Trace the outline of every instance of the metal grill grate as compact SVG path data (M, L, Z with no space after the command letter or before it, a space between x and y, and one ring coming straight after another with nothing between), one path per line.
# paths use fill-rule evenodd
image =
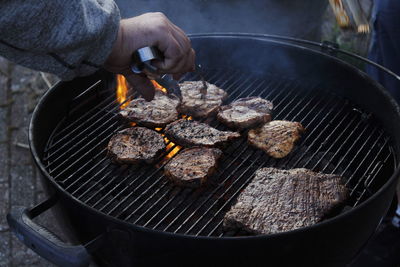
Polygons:
M109 95L92 108L80 113L72 120L67 118L60 123L51 137L46 150L45 162L49 173L62 187L77 199L103 213L132 223L159 230L193 235L212 236L227 236L241 234L222 231L222 221L225 213L230 207L239 193L250 181L255 171L262 167L294 168L303 167L326 173L335 173L343 176L351 193L351 197L348 203L349 208L356 206L379 189L382 184L390 177L394 169L394 158L388 138L373 117L352 106L349 102L329 93L327 88L320 89L317 84L307 84L303 82L270 75L260 77L253 75L219 70L209 70L205 74L208 81L226 90L229 94L229 102L239 98L250 96L260 96L272 101L275 107L273 118L301 122L307 131L293 152L285 158L277 160L269 157L263 152L247 145L246 138L239 139L223 150L224 154L220 162L217 174L210 178L209 182L205 187L197 189L182 188L174 186L164 177L162 169L166 162L164 158L174 147L165 152L154 165L143 165L121 166L112 164L106 154L106 147L109 139L116 132L126 127L118 116L119 106L114 95ZM203 121L221 130L228 130L214 118L209 118ZM101 90L97 83L89 90ZM188 80L197 80L193 76L184 78ZM93 98L93 103L97 103L98 98Z

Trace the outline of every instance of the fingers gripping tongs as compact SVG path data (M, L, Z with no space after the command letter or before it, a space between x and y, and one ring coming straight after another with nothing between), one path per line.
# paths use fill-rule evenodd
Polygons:
M169 74L161 75L157 73L157 68L152 64L152 60L162 60L164 57L162 53L155 47L151 47L147 46L149 47L144 47L137 50L132 54L132 58L131 69L133 73L138 74L144 73L154 77L154 80L163 87L166 88L168 95L174 95L181 99L182 99L182 94L178 82ZM196 72L200 77L203 83L203 86L200 91L201 93L201 98L205 99L207 92L207 84L203 76L200 65L196 65Z
M154 78L155 81L167 90L167 95L174 95L179 98L182 99L181 91L179 85L177 81L173 79L172 75L168 74L161 75L157 73L157 69L152 63L153 60L161 60L164 58L161 52L155 47L144 47L135 51L132 55L131 69L133 73L138 74L145 73Z

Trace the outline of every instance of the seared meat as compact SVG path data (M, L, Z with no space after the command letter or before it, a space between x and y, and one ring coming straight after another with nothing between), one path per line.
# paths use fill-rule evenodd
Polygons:
M177 144L184 146L204 146L211 147L228 141L240 137L239 133L228 131L221 131L216 129L212 127L207 124L191 120L180 119L166 126L164 132L168 139Z
M305 130L303 126L299 122L295 122L276 120L267 123L260 127L255 129L249 130L248 135L248 142L252 145L263 150L270 156L276 158L282 158L289 154L292 150L296 142L300 139L301 135Z
M320 221L335 208L344 202L348 196L348 191L342 182L342 177L332 174L327 174L317 173L304 168L288 170L281 170L273 168L263 168L256 171L255 176L252 181L240 194L235 205L228 211L224 218L224 228L227 229L243 230L252 234L268 234L288 231L312 225Z
M196 188L201 186L206 180L210 176L215 172L216 168L217 161L222 154L221 150L216 148L196 147L187 148L180 152L172 159L168 162L164 168L164 172L166 176L170 178L175 184L182 186Z
M158 133L152 130L142 127L132 127L120 131L111 138L108 144L108 152L114 162L122 164L134 164L142 162L151 163L166 147L162 136Z
M132 100L127 107L119 112L123 117L129 121L139 123L137 124L152 128L157 127L163 127L169 123L174 121L178 119L178 113L176 109L179 103L179 99L169 97L165 94L157 90L155 96L153 100L149 102L142 98L137 98Z
M227 93L213 84L207 83L207 93L202 100L201 90L203 87L203 81L185 81L187 82L180 83L180 87L182 95L182 99L181 103L178 108L179 112L199 118L204 118L212 115L217 112L218 108L222 103L225 98L227 97Z
M262 123L270 122L271 118L271 113L273 108L273 104L269 101L258 97L250 97L237 100L228 105L220 107L217 115L217 119L229 127L234 128L243 129L248 128L252 128Z

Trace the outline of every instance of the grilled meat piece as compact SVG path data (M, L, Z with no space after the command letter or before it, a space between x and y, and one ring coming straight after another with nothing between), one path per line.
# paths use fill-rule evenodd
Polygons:
M258 97L250 97L246 98L239 99L226 106L221 106L217 115L217 119L229 127L239 129L252 128L262 123L265 123L271 121L271 113L273 108L273 104L269 101Z
M292 150L295 144L300 138L305 129L299 122L295 122L276 120L267 123L260 127L255 129L249 130L248 135L248 142L252 145L263 150L270 156L274 158L282 158L288 155Z
M116 134L112 136L108 144L108 152L113 161L113 162L123 164L134 164L142 162L152 163L157 156L166 148L163 137L155 131L142 127L132 127L120 131Z
M312 225L319 222L335 208L343 204L348 197L348 191L342 182L342 177L337 175L317 173L304 168L288 170L282 170L274 168L262 168L256 171L255 176L252 181L240 194L236 202L226 214L224 218L224 228L228 230L243 230L251 234L268 234L288 231Z
M137 98L132 100L127 107L120 111L120 114L126 119L131 122L134 122L144 126L152 128L157 127L163 127L168 124L178 119L178 113L176 109L179 104L179 99L170 97L159 91L157 91L153 100L149 102L142 98Z
M182 99L181 103L178 108L178 111L184 114L190 115L197 118L203 118L208 117L212 115L217 112L218 108L222 103L225 98L227 97L227 93L213 84L207 83L207 94L202 97L202 89L204 85L202 81L187 81L179 84L181 91L182 95Z
M180 119L166 126L164 132L168 139L177 144L183 146L202 146L211 147L240 137L239 133L228 131L221 131L216 129L212 127L207 124L191 120Z
M222 154L221 150L216 148L196 147L191 148L187 148L181 151L172 159L168 162L164 168L164 173L171 181L180 186L196 188L204 184L208 177L215 173L217 161Z

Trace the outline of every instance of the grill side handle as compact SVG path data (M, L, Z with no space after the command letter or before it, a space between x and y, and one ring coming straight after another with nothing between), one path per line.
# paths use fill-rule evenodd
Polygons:
M8 223L11 229L19 240L42 257L55 264L58 266L74 266L72 267L88 266L90 262L90 256L84 245L70 245L62 241L55 235L45 228L32 221L33 218L39 215L54 205L57 201L56 197L52 197L31 209L21 206L13 206L7 216Z

